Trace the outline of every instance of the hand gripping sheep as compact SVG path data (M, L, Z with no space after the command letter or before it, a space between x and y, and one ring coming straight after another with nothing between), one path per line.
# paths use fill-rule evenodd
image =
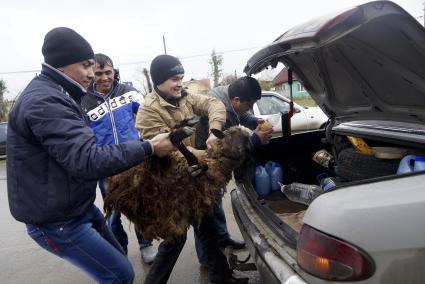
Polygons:
M185 233L191 224L199 224L202 217L206 214L211 213L219 195L222 193L230 179L234 169L240 166L249 154L251 146L248 131L238 127L233 127L223 132L215 133L215 135L223 139L218 140L216 146L211 149L206 150L204 155L200 157L197 164L203 169L204 173L195 177L188 171L189 163L178 150L165 158L152 157L144 162L122 173L109 178L108 182L109 190L104 202L104 209L108 216L113 210L121 212L138 228L142 230L146 239L164 239L169 240Z
M192 127L196 125L199 121L199 117L191 117L180 122L170 134L170 139L172 143L180 152L184 157L188 163L189 167L188 168L189 173L193 176L196 176L208 170L208 166L206 164L200 163L197 157L191 152L185 146L182 141L193 134L194 130Z

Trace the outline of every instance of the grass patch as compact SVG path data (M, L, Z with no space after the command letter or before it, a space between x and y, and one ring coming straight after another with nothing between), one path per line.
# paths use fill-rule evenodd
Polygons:
M312 98L308 96L309 97L294 97L293 100L296 103L302 106L311 107L315 107L318 105L315 102Z

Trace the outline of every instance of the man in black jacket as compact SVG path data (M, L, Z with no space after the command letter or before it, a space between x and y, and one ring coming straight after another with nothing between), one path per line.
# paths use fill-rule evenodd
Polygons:
M15 219L26 224L28 233L41 247L81 268L95 280L102 283L133 283L134 273L131 265L123 253L120 246L105 224L102 212L94 204L96 193L96 181L101 178L113 175L142 162L147 157L153 154L160 156L168 155L174 149L167 134L161 134L148 141L133 140L118 145L96 146L94 135L80 106L81 99L93 78L93 51L90 45L81 35L68 28L55 28L47 33L44 39L42 51L45 60L41 74L32 80L17 100L9 115L7 153L7 177L8 195L10 210Z

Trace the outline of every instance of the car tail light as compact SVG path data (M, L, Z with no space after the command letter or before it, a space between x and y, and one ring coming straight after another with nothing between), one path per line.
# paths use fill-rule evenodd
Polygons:
M375 270L375 266L373 261L365 252L346 242L321 232L305 224L304 224L301 230L297 246L297 261L300 267L309 273L319 278L332 281L357 281L366 279L372 276Z

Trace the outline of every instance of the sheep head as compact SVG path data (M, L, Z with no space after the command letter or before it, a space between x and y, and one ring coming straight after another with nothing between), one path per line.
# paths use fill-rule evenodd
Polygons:
M223 132L219 130L215 129L211 129L212 133L219 139L214 147L208 151L209 155L215 158L220 157L225 157L229 159L235 160L244 161L246 157L252 149L252 146L249 140L250 133L244 129L240 127L235 126L230 128Z

